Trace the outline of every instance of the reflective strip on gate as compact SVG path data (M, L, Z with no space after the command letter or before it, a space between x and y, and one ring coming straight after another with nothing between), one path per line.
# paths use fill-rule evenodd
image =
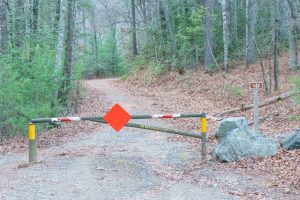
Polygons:
M77 121L81 121L81 118L79 117L63 117L59 118L50 118L51 122L66 122Z

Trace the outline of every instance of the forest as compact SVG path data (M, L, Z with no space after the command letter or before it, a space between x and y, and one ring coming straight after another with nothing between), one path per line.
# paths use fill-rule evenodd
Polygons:
M299 62L300 32L300 0L0 0L0 199L163 199L187 199L300 199L300 66Z
M289 53L289 70L298 70L299 64L297 52L300 26L300 1L291 0L140 0L0 0L1 51L0 56L0 130L0 138L26 134L26 123L31 118L62 115L76 113L76 105L80 98L81 85L80 80L85 79L109 77L128 77L134 71L145 70L152 76L159 76L168 71L174 71L183 74L187 71L200 70L204 73L216 73L230 74L230 68L234 66L241 66L250 69L252 64L259 63L259 73L256 78L263 80L266 94L279 89L279 56L283 53Z

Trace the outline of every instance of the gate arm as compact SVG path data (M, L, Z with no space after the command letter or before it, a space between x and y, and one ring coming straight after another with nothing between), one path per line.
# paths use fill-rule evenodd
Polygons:
M69 117L49 118L43 118L31 119L30 122L33 123L43 123L60 122L64 122L79 121L84 120L93 121L103 120L103 116L84 116L82 117ZM169 118L199 118L205 117L205 113L191 113L187 114L164 114L144 115L131 115L131 119L150 119Z
M124 126L138 128L143 129L157 131L169 133L174 134L186 136L197 138L202 138L202 135L190 132L187 132L175 130L164 128L152 126L139 124L135 123L131 123L129 122ZM102 123L107 124L107 122L103 120L99 119L91 120L91 121L98 122Z

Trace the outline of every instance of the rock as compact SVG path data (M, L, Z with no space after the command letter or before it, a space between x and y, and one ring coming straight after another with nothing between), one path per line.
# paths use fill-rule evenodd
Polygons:
M213 151L213 157L218 160L224 162L229 162L238 160L244 157L253 157L257 156L261 157L273 155L277 154L277 146L274 140L268 137L261 132L249 129L244 129L244 130L236 128L226 134L227 136L222 139L219 144L216 145Z
M281 143L284 138L285 140L286 136L284 134L278 133L280 134L276 134L275 138L276 142Z
M298 130L294 130L291 134L281 141L281 145L284 149L289 150L300 149L300 129L296 129Z
M215 133L216 137L220 139L220 140L225 137L226 137L227 133L231 132L233 129L237 129L238 128L242 130L249 129L247 121L245 117L235 117L233 118L226 118L221 121L218 128Z

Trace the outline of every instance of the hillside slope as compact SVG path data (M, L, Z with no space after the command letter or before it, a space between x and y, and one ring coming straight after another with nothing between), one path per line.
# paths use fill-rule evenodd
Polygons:
M169 72L162 76L153 78L147 71L134 72L126 81L120 81L117 83L118 87L126 87L129 92L137 97L143 96L150 97L155 100L154 106L160 109L161 113L174 113L205 112L210 115L213 115L232 108L253 103L253 93L249 86L250 82L255 81L262 81L261 72L258 64L251 66L248 70L241 66L237 66L225 74L220 72L210 73L205 74L202 70L190 71L183 75L176 72ZM287 192L294 188L300 188L300 169L300 150L288 152L281 149L277 155L264 159L247 159L234 163L223 165L223 167L237 168L244 172L247 171L256 174L260 174L266 176L271 176L274 181L269 184L275 187L279 186L286 187ZM266 120L260 123L260 130L278 141L277 136L282 135L286 136L289 132L300 127L300 105L296 103L294 96L283 101L279 101L264 107L260 108L260 116L271 115ZM261 90L260 95L261 101L277 95L285 93L295 88L292 80L296 77L300 77L300 71L292 71L288 69L288 56L282 56L280 60L280 90L266 95ZM180 119L172 122L175 127L186 130L199 130L199 121L195 120L188 120ZM216 141L213 134L218 125L217 121L208 120L209 149L211 151ZM253 122L252 109L247 111L239 112L229 115L221 116L224 117L245 116L249 122ZM174 136L172 140L186 140L192 145L196 145L193 140L185 139Z

